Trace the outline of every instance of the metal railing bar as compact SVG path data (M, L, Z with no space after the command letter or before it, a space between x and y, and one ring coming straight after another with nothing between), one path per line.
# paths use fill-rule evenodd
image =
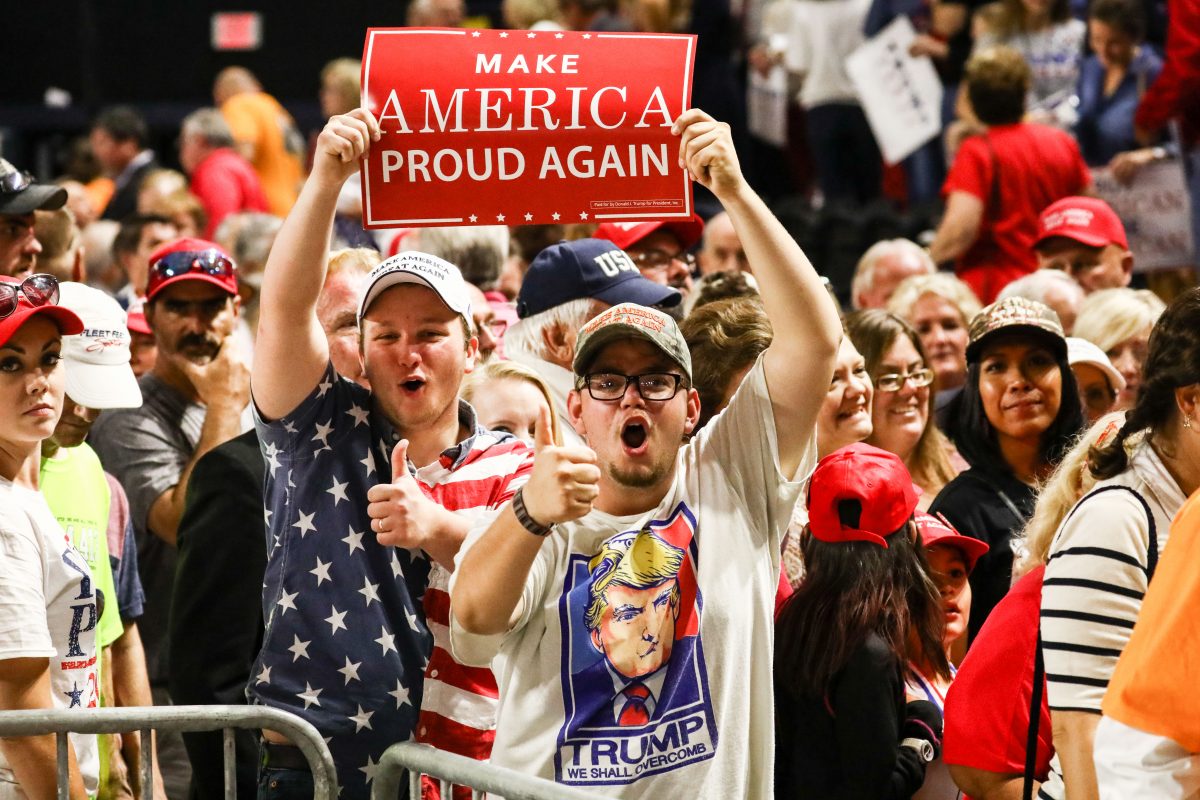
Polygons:
M226 800L236 800L236 764L235 733L233 728L225 727L223 731L223 756L224 792Z
M139 733L141 744L139 755L140 792L141 800L153 800L153 757L154 749L153 744L154 740L152 730L144 726Z
M69 760L68 737L66 731L56 731L56 738L57 800L69 800L69 780L64 779L69 776Z

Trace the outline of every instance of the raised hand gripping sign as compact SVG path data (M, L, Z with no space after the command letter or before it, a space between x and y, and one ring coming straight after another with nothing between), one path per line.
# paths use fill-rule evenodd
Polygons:
M411 28L372 28L367 31L362 72L363 103L380 122L383 137L372 145L362 172L364 227L567 223L690 218L693 212L690 179L678 162L678 139L669 132L674 119L690 105L695 37L686 35Z

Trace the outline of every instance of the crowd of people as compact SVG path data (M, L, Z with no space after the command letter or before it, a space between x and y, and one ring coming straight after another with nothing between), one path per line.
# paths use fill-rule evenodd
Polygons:
M320 74L325 127L307 138L248 70L231 66L214 78L214 104L183 119L176 171L163 166L137 108L115 106L97 114L85 144L100 173L43 181L0 158L0 702L0 709L255 703L290 712L316 726L333 755L341 797L367 798L386 747L407 739L602 795L629 797L1011 798L1200 797L1200 711L1191 692L1198 632L1188 612L1200 589L1189 561L1200 526L1193 495L1200 486L1200 288L1147 289L1123 220L1091 191L1091 167L1106 165L1126 181L1151 162L1192 157L1197 8L1172 0L1163 55L1145 41L1151 26L1137 0L886 3L882 0L779 0L742 9L750 70L788 69L797 89L817 202L861 208L883 197L886 169L842 65L846 52L902 14L919 30L913 54L932 58L947 89L946 134L905 161L899 203L945 202L923 245L901 237L867 243L846 286L830 283L755 186L740 119L699 104L673 121L680 162L702 197L693 219L581 225L363 230L358 167L381 133L371 110L358 107L359 62L339 58ZM70 735L68 796L223 797L221 733ZM542 29L700 31L697 96L718 90L732 12L727 3L504 2L507 25ZM244 797L310 798L315 786L305 756L284 734L238 731L235 781ZM53 796L58 758L53 737L0 738L0 799ZM461 2L413 0L410 24L460 25ZM1162 133L1169 119L1183 122L1182 139Z

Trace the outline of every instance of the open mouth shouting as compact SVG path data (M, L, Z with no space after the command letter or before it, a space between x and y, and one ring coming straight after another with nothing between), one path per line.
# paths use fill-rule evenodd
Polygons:
M425 379L418 377L413 377L399 383L404 395L413 396L417 395L426 384Z
M628 419L621 427L620 436L625 453L630 456L641 456L647 451L648 433L648 424L646 420L639 417Z

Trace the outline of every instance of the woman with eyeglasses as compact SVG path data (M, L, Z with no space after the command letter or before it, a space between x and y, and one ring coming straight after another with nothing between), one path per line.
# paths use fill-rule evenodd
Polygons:
M935 376L930 368L919 336L913 328L897 316L881 310L873 309L851 313L844 321L847 335L864 358L874 389L872 408L872 430L865 442L900 456L923 494L918 507L925 511L944 486L960 472L951 462L949 443L933 422L934 400L932 386Z
M97 704L95 628L104 602L93 582L85 558L74 550L38 489L42 441L53 434L64 405L65 375L59 364L62 336L81 333L84 325L73 312L57 305L58 283L51 275L34 274L22 281L0 276L0 635L0 710L94 708ZM0 797L50 798L56 794L56 741L54 735L0 739ZM72 800L82 800L97 793L99 766L95 735L69 735L67 785Z
M981 539L991 547L971 574L974 605L968 636L973 639L991 611L1010 589L1013 557L1012 539L1022 530L1033 511L1038 484L1049 475L1082 427L1083 417L1074 377L1068 363L1066 341L1056 313L1039 302L1013 297L992 304L975 316L970 325L970 342L967 349L968 377L962 392L949 408L950 438L971 467L945 486L931 505L930 513L941 513L962 533Z

